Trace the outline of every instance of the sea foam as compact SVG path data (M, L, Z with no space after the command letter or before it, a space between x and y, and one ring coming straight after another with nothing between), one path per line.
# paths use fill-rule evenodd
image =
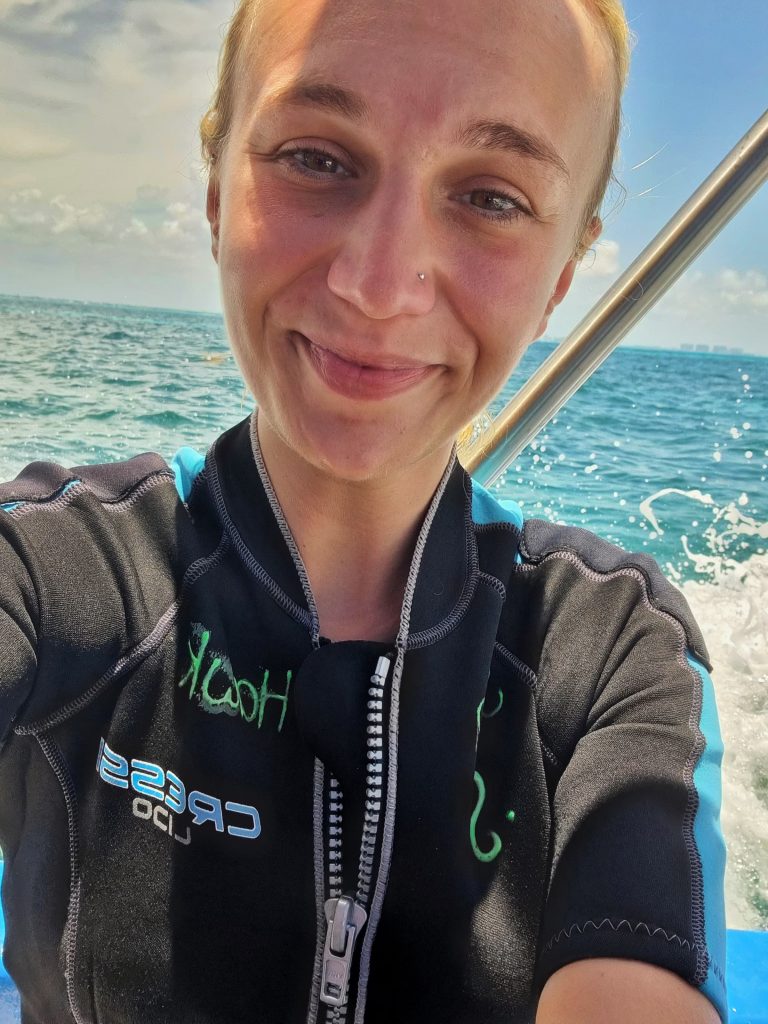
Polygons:
M736 567L732 565L712 574L706 582L693 580L680 584L705 637L713 665L713 674L725 747L723 771L723 804L722 823L727 845L726 894L727 921L730 928L768 930L768 732L768 590L768 555L755 555Z

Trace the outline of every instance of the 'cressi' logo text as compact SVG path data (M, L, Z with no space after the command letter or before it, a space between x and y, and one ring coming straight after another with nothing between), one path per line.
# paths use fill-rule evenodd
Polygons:
M119 789L130 790L139 795L133 798L132 813L139 819L152 821L154 825L184 845L191 843L192 833L190 826L203 826L209 824L217 832L244 839L256 839L261 833L261 824L258 810L254 806L223 800L195 789L187 793L187 787L175 773L151 762L135 758L130 761L110 748L102 737L97 760L97 773L104 782ZM191 821L183 825L185 832L180 831L173 816L190 815Z

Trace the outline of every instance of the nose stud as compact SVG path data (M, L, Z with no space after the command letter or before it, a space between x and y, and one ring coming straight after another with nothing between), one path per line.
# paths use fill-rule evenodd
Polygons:
M419 280L423 282L424 281L426 277L425 273L421 272L418 272L417 276Z

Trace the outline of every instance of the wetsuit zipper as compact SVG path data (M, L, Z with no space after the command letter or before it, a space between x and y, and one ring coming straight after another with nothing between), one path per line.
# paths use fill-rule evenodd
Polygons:
M383 716L384 691L393 656L378 658L375 673L371 676L367 703L365 808L360 849L356 896L343 894L342 846L343 842L343 794L337 780L332 775L329 784L329 850L328 857L330 898L325 902L326 930L321 979L320 1000L328 1006L326 1017L328 1024L346 1024L350 973L356 944L367 922L376 844L381 816L383 785L383 747L384 739Z

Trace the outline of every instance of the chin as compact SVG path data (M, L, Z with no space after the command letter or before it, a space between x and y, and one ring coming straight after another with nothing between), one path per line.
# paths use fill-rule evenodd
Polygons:
M404 468L406 458L401 439L397 437L386 437L386 431L377 430L374 436L367 436L373 431L356 429L354 437L348 429L319 429L302 436L300 454L320 471L337 479L353 483L363 483L388 476L394 471Z
M289 426L283 436L289 447L305 461L322 473L335 479L351 483L364 483L389 478L420 462L438 447L425 444L423 434L416 430L402 430L402 424L350 421L334 417L328 420L323 417L320 422L307 419ZM445 444L446 458L452 442Z

